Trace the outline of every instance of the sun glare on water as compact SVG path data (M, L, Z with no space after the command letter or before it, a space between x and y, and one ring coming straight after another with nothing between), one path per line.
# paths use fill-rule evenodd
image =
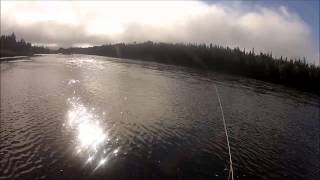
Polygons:
M113 143L112 138L108 136L108 131L103 127L107 126L102 122L102 118L95 112L95 108L89 108L82 104L79 97L67 98L67 102L70 107L67 113L67 117L64 126L68 131L73 133L73 143L75 146L75 153L85 159L85 164L91 163L95 166L95 170L101 166L106 164L108 158L117 156L119 152L119 147L112 147ZM70 80L68 83L69 86L73 86L75 84L81 82L78 80ZM106 113L101 113L103 117Z
M88 122L83 122L85 123L81 123L78 128L78 138L81 143L81 146L84 147L90 147L95 149L96 147L104 141L106 136L103 132L102 130L97 124Z

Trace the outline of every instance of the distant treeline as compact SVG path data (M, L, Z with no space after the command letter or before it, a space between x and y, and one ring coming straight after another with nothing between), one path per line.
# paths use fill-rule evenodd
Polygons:
M303 90L315 92L320 95L320 70L319 66L307 64L305 59L289 59L286 57L273 57L271 53L255 53L254 50L246 51L245 49L241 50L238 48L231 49L231 48L213 45L199 44L182 44L154 43L149 41L144 43L139 43L125 44L123 43L98 46L86 48L74 48L64 49L60 48L57 52L68 54L74 53L107 56L121 58L127 58L158 62L163 63L180 65L235 74L275 83L283 84Z
M224 47L215 45L197 44L185 44L155 43L150 41L143 43L121 44L113 44L83 48L70 48L66 49L60 48L57 52L44 47L33 46L22 39L18 42L14 33L10 35L2 35L0 38L0 57L13 56L25 56L44 53L58 53L71 54L73 53L106 56L121 58L137 59L147 61L153 61L161 63L172 64L217 71L240 75L270 82L282 84L304 90L314 92L320 95L320 67L306 63L306 59L289 59L286 57L273 57L271 53L255 53L253 49L249 51L244 49L234 48Z
M20 56L29 56L35 54L39 54L43 53L44 54L52 52L48 49L48 48L36 46L32 46L31 43L27 42L23 39L22 39L19 41L16 40L16 37L14 33L10 34L12 35L1 35L0 38L0 57Z

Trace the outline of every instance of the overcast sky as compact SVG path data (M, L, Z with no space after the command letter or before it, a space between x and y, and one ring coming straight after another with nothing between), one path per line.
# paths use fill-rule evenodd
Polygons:
M18 1L13 2L7 1L1 1L1 34L8 34L14 31L18 38L22 37L27 41L37 44L42 44L53 47L86 46L120 42L141 42L149 40L159 42L186 42L209 43L249 49L255 48L255 51L272 52L277 56L301 57L306 56L309 62L319 64L319 24L315 24L319 21L319 2L310 0L302 3L308 7L315 8L315 12L309 10L306 17L298 9L292 8L292 1L278 3L272 2L272 6L265 3L260 3L232 1L223 2L183 1L171 2L167 1L157 2L138 1L124 2L108 2L102 1L90 2L80 1L76 2L58 1L60 2L48 1L38 2Z

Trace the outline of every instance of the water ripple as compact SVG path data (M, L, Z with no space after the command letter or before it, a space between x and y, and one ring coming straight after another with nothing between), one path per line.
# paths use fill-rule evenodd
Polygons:
M54 55L31 58L33 61L10 63L1 74L0 179L226 179L228 174L228 151L217 99L212 83L218 84L226 119L233 157L236 179L316 179L320 165L318 161L319 153L319 97L295 91L279 86L243 78L214 73L206 73L180 67L103 57L79 55Z

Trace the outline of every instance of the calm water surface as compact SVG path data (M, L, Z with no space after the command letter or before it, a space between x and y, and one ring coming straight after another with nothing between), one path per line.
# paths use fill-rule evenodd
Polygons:
M227 144L217 97L214 86L218 86L228 128L234 164L235 179L318 179L320 175L320 129L319 96L300 92L277 85L273 85L249 79L214 73L204 72L173 66L104 57L81 55L46 55L17 61L1 63L1 82L0 179L216 179L227 179L229 169Z

